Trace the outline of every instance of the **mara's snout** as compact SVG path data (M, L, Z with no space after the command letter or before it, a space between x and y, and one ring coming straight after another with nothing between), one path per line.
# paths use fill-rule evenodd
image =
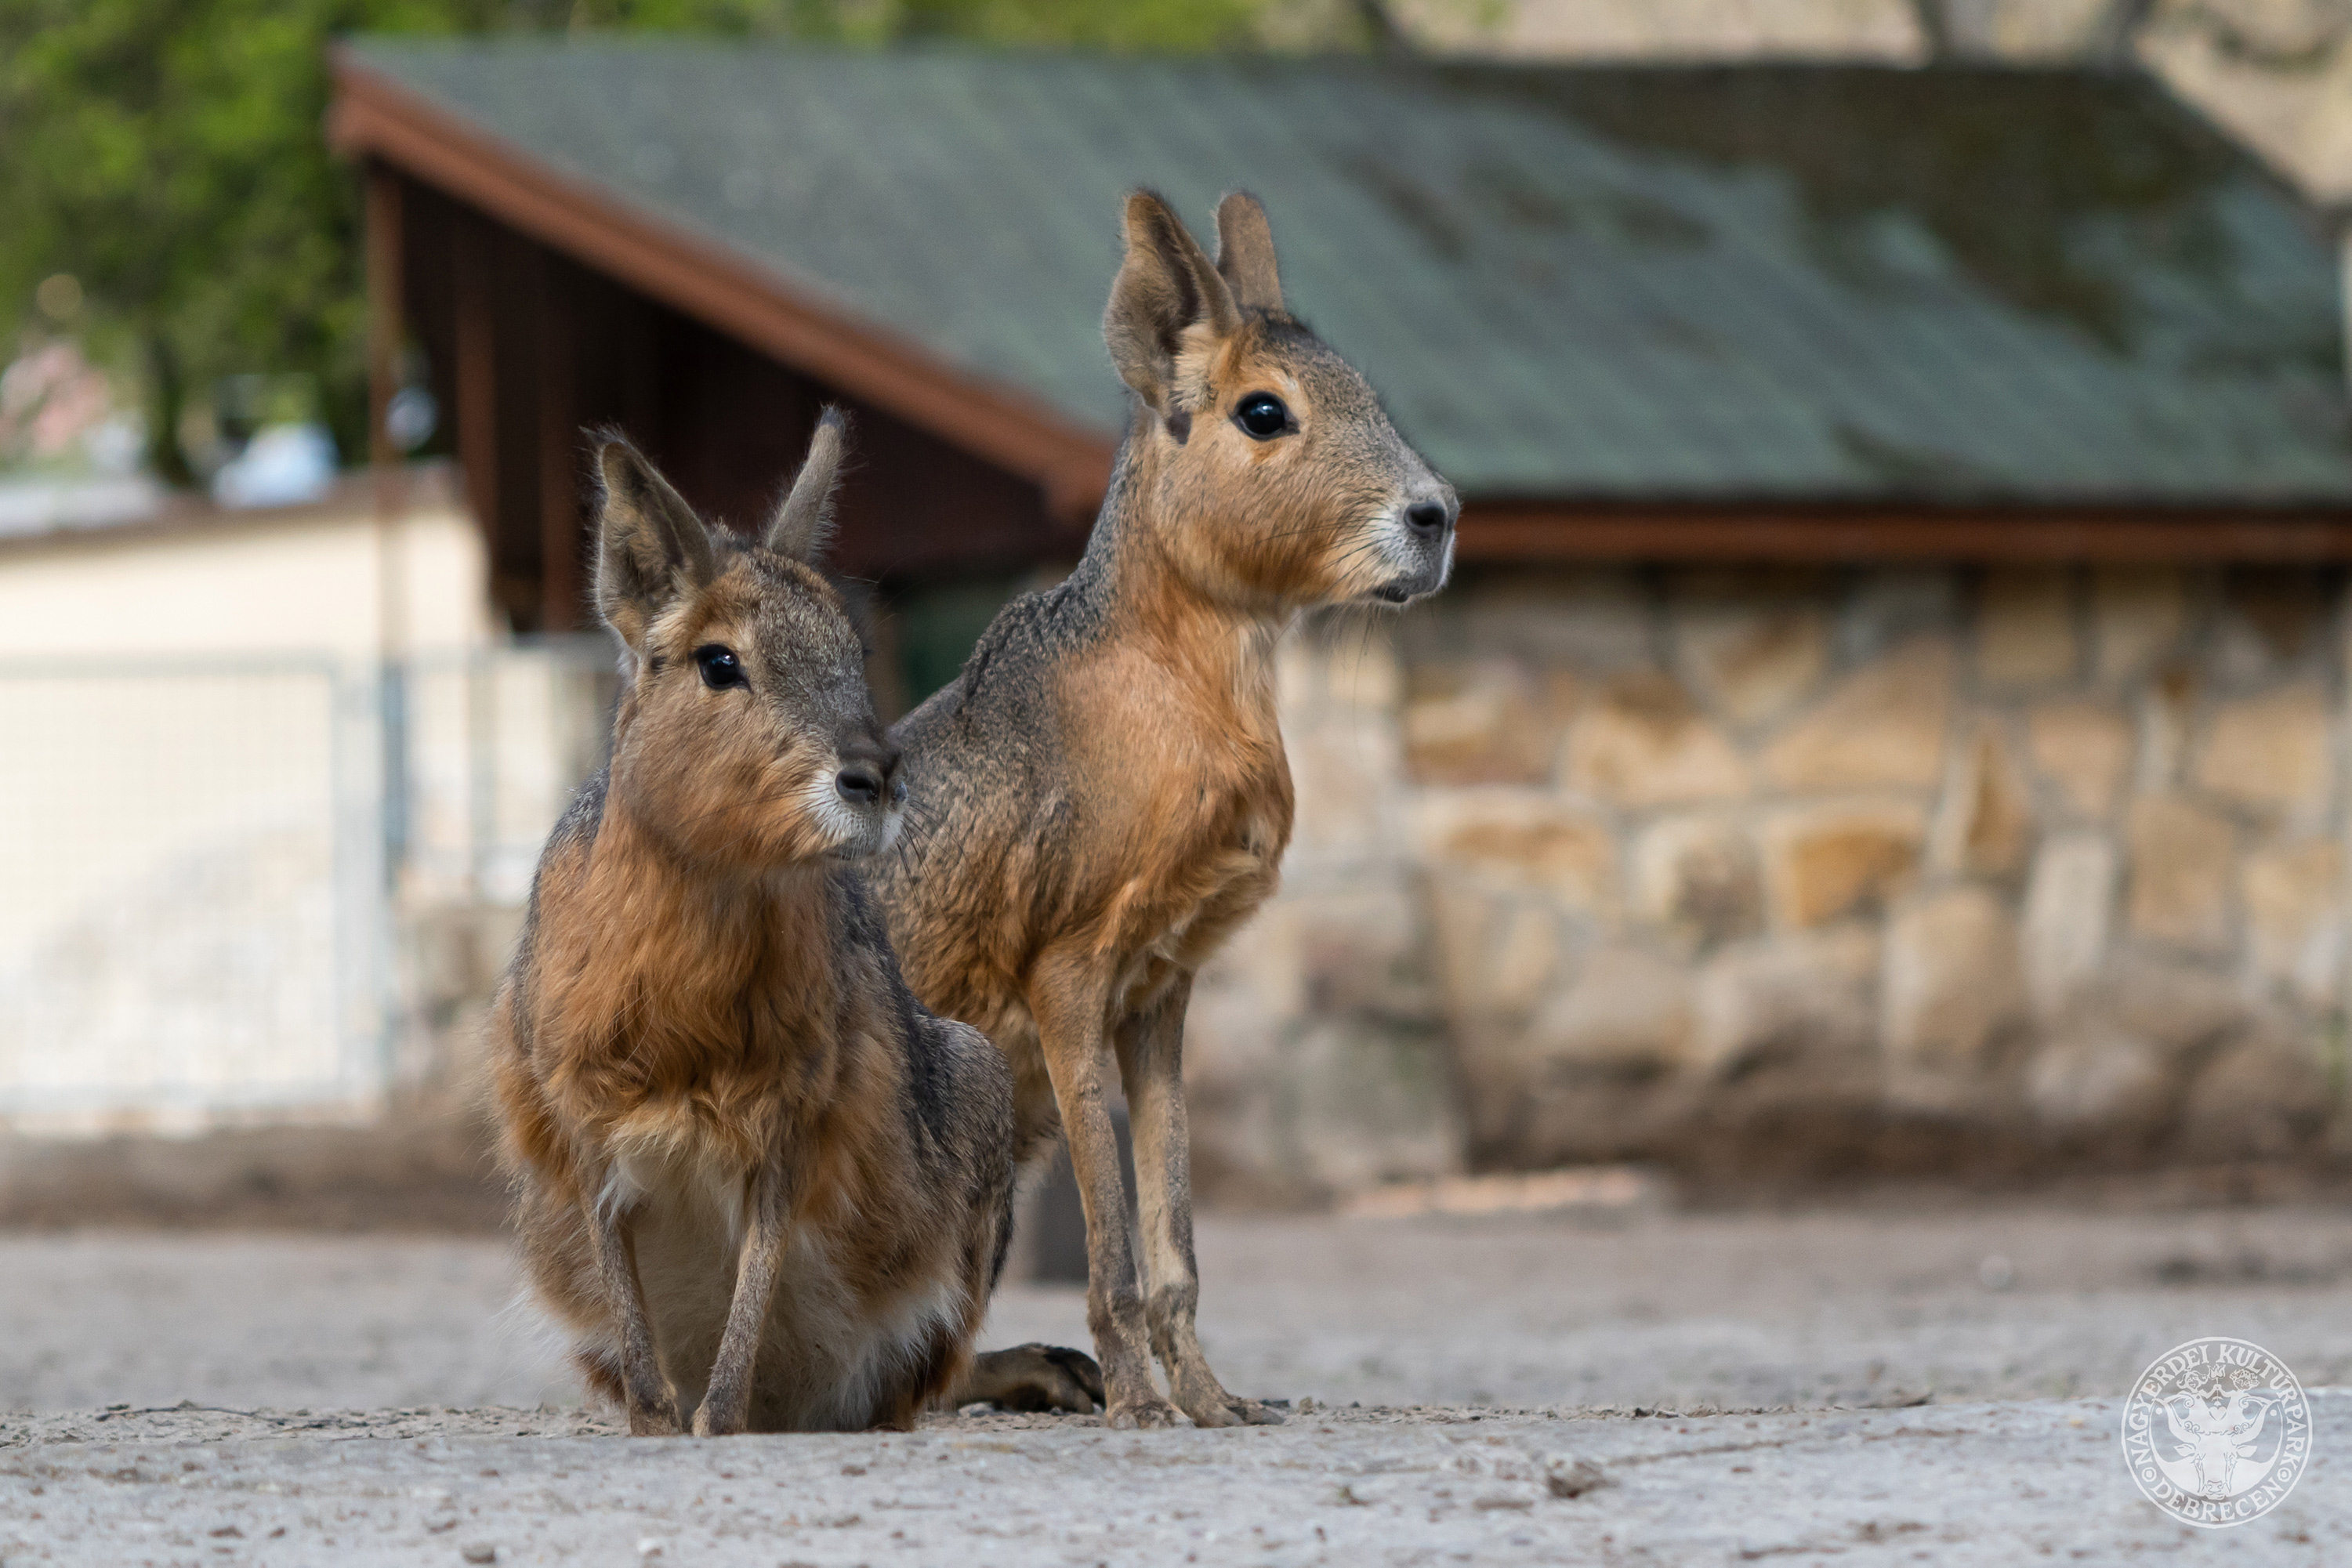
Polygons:
M825 817L835 828L837 842L834 853L845 858L858 858L882 852L895 841L901 824L907 793L900 747L885 738L859 736L843 742L836 747L836 767L819 791Z
M1407 497L1381 522L1379 529L1383 540L1382 555L1394 574L1371 591L1370 597L1378 602L1400 606L1439 591L1449 579L1460 506L1451 487L1439 483L1430 490Z

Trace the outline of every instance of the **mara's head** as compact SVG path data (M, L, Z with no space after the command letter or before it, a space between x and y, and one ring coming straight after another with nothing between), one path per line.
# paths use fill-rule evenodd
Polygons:
M597 599L601 614L625 645L631 675L616 721L610 789L639 825L687 859L762 869L825 855L866 855L886 848L897 832L904 794L898 753L877 721L864 673L862 643L837 592L810 564L824 541L843 444L843 420L828 410L791 491L756 541L704 523L635 448L617 439L602 446Z
M1219 598L1268 609L1348 602L1400 605L1441 588L1450 570L1458 504L1453 490L1394 430L1364 377L1286 311L1265 210L1248 194L1228 194L1218 208L1218 255L1213 264L1160 197L1139 191L1126 202L1126 253L1104 319L1110 356L1140 404L1129 457L1135 481L1150 487L1143 518L1173 566L1202 591Z

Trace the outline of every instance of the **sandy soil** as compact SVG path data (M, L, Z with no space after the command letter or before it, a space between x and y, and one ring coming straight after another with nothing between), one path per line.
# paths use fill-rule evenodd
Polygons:
M1302 1402L1283 1429L1136 1435L1068 1419L950 1416L917 1434L637 1443L585 1411L514 1288L502 1248L475 1239L106 1234L0 1237L0 1563L775 1563L1945 1562L2099 1561L2160 1550L2186 1562L2352 1562L2352 1396L2320 1395L2315 1468L2281 1511L2243 1530L2197 1533L2165 1521L2132 1490L2116 1447L2116 1396L2157 1352L2200 1333L2252 1338L2294 1366L2308 1389L2352 1385L2352 1223L2324 1207L2116 1215L2014 1207L1641 1217L1613 1229L1532 1220L1203 1219L1204 1341L1233 1387ZM986 1340L1084 1342L1082 1300L1071 1290L1011 1286L1000 1297Z

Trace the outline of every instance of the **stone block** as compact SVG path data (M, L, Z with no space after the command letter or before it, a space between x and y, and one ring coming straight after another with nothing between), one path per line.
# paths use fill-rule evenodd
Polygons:
M1723 734L1702 715L1685 689L1664 672L1646 670L1616 676L1570 732L1565 756L1565 779L1571 789L1621 806L1654 806L1736 799L1749 788L1747 765Z
M1780 786L1801 790L1836 790L1888 787L1934 788L1941 776L1952 674L1949 646L1938 638L1911 641L1851 674L1765 751L1765 772Z
M1275 1085L1285 1166L1297 1185L1342 1191L1363 1189L1384 1180L1454 1173L1463 1165L1464 1127L1442 1036L1433 1030L1404 1029L1361 1018L1318 1017L1285 1053L1283 1073Z
M2155 793L2176 788L2182 780L2200 684L2195 673L2183 664L2174 663L2160 668L2139 701L2140 743L2135 777L2137 789L2145 793Z
M2026 1018L2026 995L2015 923L2000 900L1983 888L1961 888L1902 910L1887 924L1882 980L1882 1039L1894 1066L1966 1079L1984 1072L1998 1042Z
M1429 791L1418 804L1419 841L1423 862L1434 870L1458 873L1493 885L1546 889L1569 907L1604 916L1613 910L1616 898L1616 844L1608 828L1598 816L1536 790L1487 788Z
M2294 662L2320 640L2327 614L2326 578L2303 567L2241 566L2229 571L2224 587L2224 636L2241 627L2256 646L2262 666L2275 666Z
M2122 1032L2157 1046L2170 1059L2186 1058L2245 1028L2253 1020L2241 988L2224 976L2194 964L2133 955L2111 961L2086 1009L2107 1019Z
M1370 621L1311 620L1298 633L1277 643L1276 661L1277 699L1290 720L1314 723L1335 706L1392 714L1402 697L1402 676L1394 623L1384 619Z
M1976 629L1976 666L1979 681L1992 689L2017 689L2048 685L2074 676L2080 662L2073 609L2070 573L2064 568L2024 568L1990 571L1981 584Z
M2132 762L2134 737L2130 720L2117 706L2091 700L2068 700L2037 706L2028 716L2028 745L2036 773L2053 783L2071 810L2082 815L2102 820L2109 813Z
M1445 1013L1451 1020L1523 1019L1549 989L1566 953L1558 913L1542 898L1500 892L1443 874L1432 880L1430 908Z
M1961 750L1946 791L1931 843L1936 869L1996 878L2011 877L2022 867L2032 841L2035 821L2030 797L1999 723L1989 719L1979 722L1970 742Z
M1292 716L1312 723L1330 699L1327 650L1321 643L1302 634L1281 639L1275 647L1276 688L1277 706L1286 717Z
M1638 947L1618 946L1595 950L1584 963L1576 983L1547 1003L1530 1022L1523 1047L1533 1062L1605 1069L1616 1073L1662 1071L1678 1064L1688 1052L1693 1030L1692 977L1685 967Z
M1852 914L1876 911L1910 886L1919 873L1926 829L1924 810L1906 801L1868 801L1787 811L1768 821L1764 835L1767 894L1774 924L1783 929L1816 926Z
M1435 1006L1428 933L1416 891L1400 866L1393 874L1347 879L1331 884L1285 891L1272 903L1267 913L1280 912L1286 927L1279 943L1301 1007L1311 1012L1369 1012L1392 1019L1433 1019ZM1228 946L1244 947L1261 940L1255 924Z
M2038 851L2027 891L2021 936L2024 976L2036 1015L2046 1020L2061 1016L2099 975L2106 954L2117 868L2115 846L2103 833L2076 831L2051 835Z
M1395 723L1384 715L1359 710L1336 713L1315 724L1286 724L1286 743L1296 802L1288 864L1294 871L1309 862L1375 862L1388 857L1404 806L1403 774Z
M1737 822L1714 817L1678 817L1657 821L1643 831L1633 848L1635 905L1640 917L1696 946L1709 946L1755 932L1762 925L1763 899L1760 862L1749 836Z
M1856 924L1738 945L1717 955L1700 970L1696 989L1692 1063L1709 1073L1732 1074L1759 1061L1861 1055L1874 1046L1877 1025L1875 1000L1881 955L1878 936L1867 927Z
M1244 1077L1263 1068L1276 1030L1305 1013L1307 998L1300 956L1298 904L1279 894L1203 965L1195 981L1188 1015L1188 1036L1205 1034L1202 1061L1187 1048L1187 1071L1231 1071ZM1202 1021L1214 1019L1213 1029Z
M2315 1012L2336 1005L2347 958L2347 894L2343 849L2338 840L2313 838L2267 847L2247 858L2243 867L2242 890L2247 923L2249 955L2257 978L2283 988Z
M1416 667L1412 673L1401 723L1408 776L1422 784L1545 783L1551 778L1561 734L1576 706L1580 682L1570 671L1548 671L1539 678L1515 661L1494 659Z
M2293 1041L2260 1031L2219 1051L2192 1080L2182 1103L2179 1151L2194 1159L2275 1158L2289 1156L2305 1149L2324 1129L2335 1107L2326 1075L2311 1053Z
M2101 1032L2084 1038L2054 1040L2039 1051L2028 1066L2025 1088L2027 1102L2036 1120L2054 1131L2073 1133L2149 1129L2164 1121L2177 1094L2175 1074L2163 1053L2147 1043L2119 1033Z
M2333 748L2328 703L2317 682L2301 682L2262 695L2223 704L2213 716L2196 762L2195 779L2203 788L2254 807L2315 812L2325 808L2331 782Z
M1761 603L1711 596L1676 605L1673 618L1677 668L1715 707L1738 726L1772 721L1791 710L1816 691L1827 668L1830 638L1827 619L1818 608L1801 603Z
M2181 570L2170 566L2124 565L2097 568L2093 574L2091 597L2095 672L2101 682L2112 685L2140 677L2176 645L2187 621L2187 592Z
M1523 570L1486 578L1434 601L1440 614L1460 619L1463 644L1475 654L1504 654L1542 668L1565 666L1592 672L1623 671L1655 664L1660 651L1653 627L1650 591L1636 570L1619 568Z
M2189 948L2213 952L2227 949L2231 940L2231 889L2235 869L2234 834L2228 821L2176 796L2159 795L2136 799L2128 813L2129 882L2128 923L2135 934Z
M1392 713L1402 698L1403 672L1393 625L1376 619L1369 627L1357 621L1333 621L1320 629L1318 634L1327 650L1328 691L1334 701L1371 712Z
M1845 662L1864 664L1924 634L1948 636L1959 625L1958 578L1950 568L1937 566L1906 566L1873 569L1864 573L1841 607L1836 630L1836 652Z

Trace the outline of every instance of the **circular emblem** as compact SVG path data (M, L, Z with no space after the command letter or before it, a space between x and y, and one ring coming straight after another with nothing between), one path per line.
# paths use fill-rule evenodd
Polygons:
M2137 1381L2125 1405L2121 1432L2124 1453L2134 1480L2147 1497L2171 1516L2196 1528L2219 1528L2245 1523L2269 1511L2287 1496L2310 1463L2311 1410L2297 1378L2284 1364L2250 1341L2212 1336L2178 1345L2153 1363Z

